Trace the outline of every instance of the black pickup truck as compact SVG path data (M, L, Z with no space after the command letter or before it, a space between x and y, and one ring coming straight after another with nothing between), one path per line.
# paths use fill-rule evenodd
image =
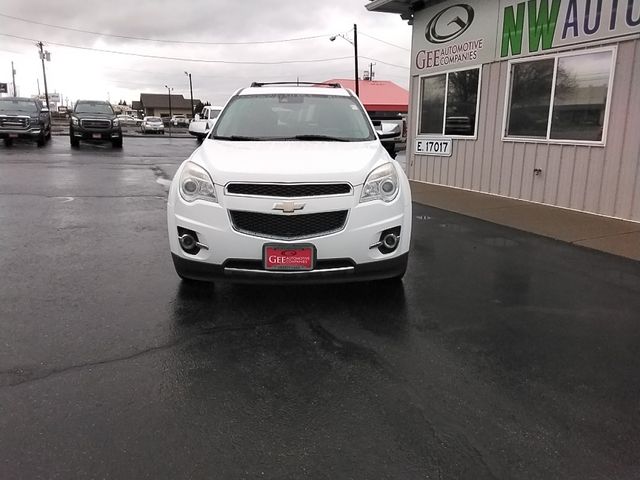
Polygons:
M70 143L72 147L78 147L80 140L95 142L111 142L114 148L121 148L123 143L122 130L120 123L110 103L105 101L82 100L78 100L71 114L69 127Z
M4 141L5 146L11 146L15 140L20 139L34 140L40 148L51 138L51 119L49 111L39 100L35 99L20 97L5 97L0 99L0 136Z

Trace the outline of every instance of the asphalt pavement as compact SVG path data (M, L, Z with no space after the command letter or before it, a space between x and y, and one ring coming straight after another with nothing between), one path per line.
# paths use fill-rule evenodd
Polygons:
M415 203L412 251L404 284L394 289L367 284L302 287L227 285L187 288L174 273L168 248L165 212L167 184L178 166L197 146L195 139L126 138L123 150L85 144L71 151L66 137L56 137L44 149L22 144L0 152L0 479L19 479L344 478L363 479L639 479L640 470L640 264Z

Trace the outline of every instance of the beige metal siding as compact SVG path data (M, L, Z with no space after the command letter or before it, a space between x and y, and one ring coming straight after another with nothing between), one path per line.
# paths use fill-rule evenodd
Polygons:
M410 116L411 141L408 145L409 165L408 171L412 179L575 209L632 220L640 221L640 40L629 40L618 44L606 146L581 146L519 141L503 141L501 137L508 66L508 62L497 62L483 66L478 128L478 137L475 141L454 139L452 157L417 155L413 154L419 95L419 80L416 76L411 79L412 102ZM533 172L534 168L542 168L542 174L536 177Z

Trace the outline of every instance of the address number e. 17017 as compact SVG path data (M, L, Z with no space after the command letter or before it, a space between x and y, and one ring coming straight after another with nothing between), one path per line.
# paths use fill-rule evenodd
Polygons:
M420 138L415 140L415 153L418 154L443 156L451 156L452 152L452 140L449 138L444 138L440 137L438 138Z

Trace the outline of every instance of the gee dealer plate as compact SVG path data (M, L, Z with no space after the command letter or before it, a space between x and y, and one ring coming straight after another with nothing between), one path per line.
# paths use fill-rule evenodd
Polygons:
M267 244L263 248L263 263L265 270L298 271L305 271L312 270L315 265L316 250L314 246L309 244L297 245Z

